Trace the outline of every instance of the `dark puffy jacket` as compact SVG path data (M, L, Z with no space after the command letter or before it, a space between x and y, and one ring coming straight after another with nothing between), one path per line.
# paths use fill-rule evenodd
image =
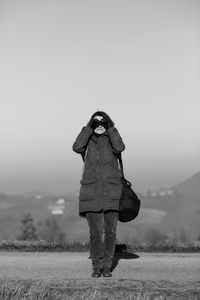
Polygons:
M84 126L73 144L73 150L78 153L84 152L86 146L87 148L83 172L79 196L79 215L84 217L86 212L92 211L109 210L119 210L119 200L121 195L122 187L121 178L120 180L121 174L117 160L117 154L121 152L126 148L117 129L114 127L109 128L105 133L98 137L94 134L90 126Z

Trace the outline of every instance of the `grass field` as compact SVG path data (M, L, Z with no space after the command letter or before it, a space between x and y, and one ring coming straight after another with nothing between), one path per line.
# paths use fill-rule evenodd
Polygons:
M116 261L117 263L112 273L113 278L105 278L93 279L91 276L91 262L88 258L88 252L44 252L0 251L0 300L6 300L10 299L17 300L41 300L45 299L60 300L68 299L72 300L77 299L89 300L96 299L109 299L113 300L118 299L129 300L134 299L139 300L172 300L176 299L185 300L196 300L200 299L200 253L141 253L135 254L131 257L121 255Z
M118 299L129 300L159 300L172 300L176 299L185 300L196 300L200 299L200 292L197 285L189 286L176 283L166 282L157 282L151 281L147 282L143 281L121 280L103 279L93 280L95 279L88 279L86 280L68 280L50 281L28 280L9 281L5 282L0 281L0 300L7 300L9 299L18 300L28 299L33 300L39 299L64 300L68 299L73 300L91 300L95 299L99 300L101 299L114 300Z

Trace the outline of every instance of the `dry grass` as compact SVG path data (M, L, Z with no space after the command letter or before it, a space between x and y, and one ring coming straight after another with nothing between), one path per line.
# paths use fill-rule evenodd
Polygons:
M49 242L42 240L31 241L13 240L0 240L0 251L13 251L11 250L18 251L36 252L49 251L68 251L81 252L89 250L89 243L84 244L79 242L72 241L74 242L69 242L55 241ZM168 253L179 252L187 252L189 253L200 252L200 241L199 243L187 244L175 245L177 244L166 244L162 243L158 244L146 244L148 243L130 245L126 245L128 250L132 252L164 252Z
M37 252L48 251L70 251L70 252L74 251L78 252L79 251L85 251L89 249L89 247L87 243L86 244L82 244L78 242L65 243L60 241L54 241L50 242L42 240L31 241L17 240L1 240L0 243L0 250L5 251L13 251L11 250L17 251Z
M0 300L22 300L26 299L31 300L41 300L45 299L52 300L107 300L116 300L120 299L127 300L173 300L177 299L186 300L200 300L200 290L196 285L184 287L178 284L166 282L148 282L124 280L102 279L89 279L87 280L62 280L58 282L30 280L10 281L0 281Z

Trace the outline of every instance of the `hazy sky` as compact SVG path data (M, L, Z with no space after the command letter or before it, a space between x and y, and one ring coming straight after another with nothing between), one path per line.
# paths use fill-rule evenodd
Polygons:
M126 177L133 182L136 189L143 192L149 188L154 189L173 186L200 170L200 33L200 0L98 0L54 0L0 0L0 178L0 192L24 192L36 188L52 191L78 191L82 167L81 157L72 151L72 145L81 128L86 125L92 113L99 109L107 112L114 121L126 145L126 149L123 154Z

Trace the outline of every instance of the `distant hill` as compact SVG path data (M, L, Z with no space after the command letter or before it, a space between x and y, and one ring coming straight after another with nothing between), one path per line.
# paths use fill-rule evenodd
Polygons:
M162 191L159 193L154 193L148 196L144 196L142 199L142 209L148 209L147 213L152 211L152 214L147 216L143 214L145 218L143 222L139 222L142 214L133 222L128 225L134 224L133 227L137 227L142 231L146 226L150 226L160 230L166 233L176 234L178 232L184 231L188 239L194 239L200 236L200 171L186 180L175 186L169 189L170 194L166 191ZM156 210L167 213L161 219L160 224L153 224L152 219L157 217L155 214ZM148 225L145 221L147 218L150 220ZM155 211L153 216L153 210Z
M179 199L179 207L173 207L173 201L172 204L172 208L171 213L166 215L166 216L163 220L162 226L167 230L175 230L182 227L188 236L188 237L192 239L200 235L200 171L186 180L179 184L173 187L172 189L175 193Z
M190 196L200 196L200 172L198 172L191 177L187 179L181 183L173 187L172 186L172 191L173 190L177 192L185 197Z
M164 232L165 233L172 233L183 229L191 239L195 239L200 233L200 186L199 182L200 176L200 171L186 180L170 189L170 194L166 191L155 195L141 196L141 210L140 214L136 220L124 224L119 222L117 237L120 242L124 242L131 241L138 238L145 237L145 231L152 227ZM2 193L0 199L0 239L15 238L19 233L19 229L23 215L30 211L39 230L39 223L44 221L52 214L48 207L61 197L68 203L64 211L64 214L56 217L63 231L66 235L67 239L72 240L87 240L89 236L88 233L88 225L85 219L78 217L78 195L71 193L65 195L61 194L57 195L39 190L34 190L22 195L6 195Z

